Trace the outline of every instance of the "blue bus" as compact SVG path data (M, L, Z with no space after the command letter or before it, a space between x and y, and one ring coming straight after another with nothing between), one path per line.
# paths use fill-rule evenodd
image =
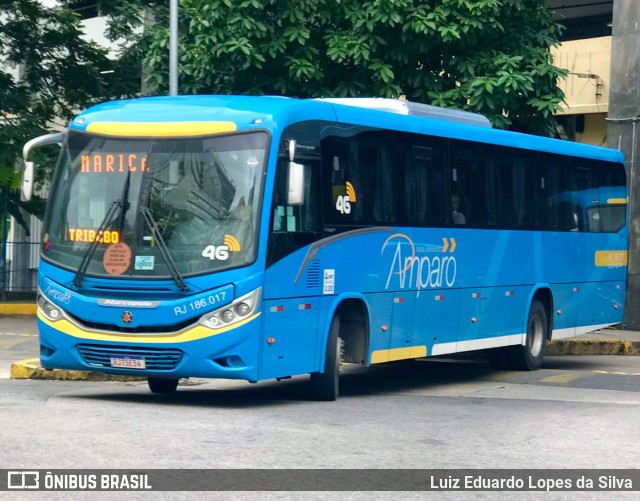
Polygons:
M65 132L36 138L25 145L24 157L43 144L60 143L61 150L52 182L43 229L37 298L41 364L45 369L64 368L147 377L152 393L172 393L182 377L243 379L251 382L310 374L310 395L321 400L334 400L338 394L341 363L370 365L484 349L494 366L533 371L541 366L547 340L570 337L619 323L623 316L627 264L626 180L623 156L619 151L493 129L484 116L390 99L309 99L245 96L175 96L125 100L96 105L77 116ZM34 164L26 162L24 192L29 196Z

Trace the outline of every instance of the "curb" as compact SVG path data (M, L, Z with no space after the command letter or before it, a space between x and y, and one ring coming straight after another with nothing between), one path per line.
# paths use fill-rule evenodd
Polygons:
M35 303L0 303L0 315L26 315L35 316L37 311L37 307Z
M567 339L565 340L558 340L549 342L547 346L546 355L554 356L571 355L623 355L640 356L640 342L636 341L620 340L584 339Z
M33 358L12 363L10 377L12 379L58 380L95 381L103 382L108 381L117 381L121 382L136 381L145 381L146 378L130 376L106 374L102 373L88 371L57 369L48 370L40 367L38 358Z

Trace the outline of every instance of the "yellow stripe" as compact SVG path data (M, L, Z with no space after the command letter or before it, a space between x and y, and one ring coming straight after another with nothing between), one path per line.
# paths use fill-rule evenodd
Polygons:
M621 267L627 265L627 251L596 251L595 256L595 266L600 267Z
M371 364L375 364L400 360L427 357L427 346L412 346L412 347L408 347L374 351L371 355Z
M561 384L573 382L573 381L582 377L582 374L564 374L560 375L552 376L542 379L541 382L548 383L559 383Z
M619 204L626 205L627 203L627 199L625 198L609 198L611 199L607 199L607 204L612 205L621 205Z
M175 137L208 135L234 131L238 129L235 123L226 121L212 122L206 122L93 122L88 125L86 130L90 132L115 136L154 137Z
M86 330L76 325L65 319L58 320L57 322L52 322L45 317L38 310L38 318L49 326L63 333L77 338L91 340L147 344L152 343L182 343L201 339L221 334L246 324L258 317L261 313L257 313L233 325L217 329L213 329L198 325L188 330L176 333L149 335L115 333L111 334Z

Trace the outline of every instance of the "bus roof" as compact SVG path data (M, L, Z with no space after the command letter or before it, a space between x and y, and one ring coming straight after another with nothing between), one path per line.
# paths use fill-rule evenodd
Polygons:
M457 110L442 110L442 114L425 114L382 109L368 108L365 99L358 104L346 100L300 99L276 96L241 96L222 95L218 96L165 96L113 101L93 106L74 118L70 125L70 129L85 130L92 124L105 123L156 124L182 122L222 122L235 124L235 130L265 129L276 130L303 120L326 120L364 126L425 134L484 143L614 162L624 162L623 154L618 150L490 128L477 115ZM446 119L457 114L459 119Z

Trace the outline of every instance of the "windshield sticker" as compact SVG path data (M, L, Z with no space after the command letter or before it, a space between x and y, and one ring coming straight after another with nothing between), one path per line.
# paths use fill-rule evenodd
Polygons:
M133 153L125 154L107 154L98 153L89 155L82 155L81 160L81 173L97 173L134 172L139 171L144 172L148 171L147 164L147 156Z
M106 272L112 275L120 275L127 271L131 263L132 252L130 247L123 242L120 242L115 244L111 244L105 251L103 258L103 265Z
M333 190L335 201L335 209L342 214L351 214L351 205L357 202L356 192L354 186L348 180L345 185L335 186L334 185Z
M135 256L135 260L134 269L137 270L154 270L154 256Z
M216 260L223 261L228 259L230 252L241 252L241 245L237 238L232 235L226 234L224 238L224 244L219 246L209 245L202 251L202 256L212 260Z
M67 240L74 242L93 242L97 240L100 243L109 244L118 243L120 240L120 235L118 231L114 230L97 231L93 229L79 228L69 228L67 231Z

